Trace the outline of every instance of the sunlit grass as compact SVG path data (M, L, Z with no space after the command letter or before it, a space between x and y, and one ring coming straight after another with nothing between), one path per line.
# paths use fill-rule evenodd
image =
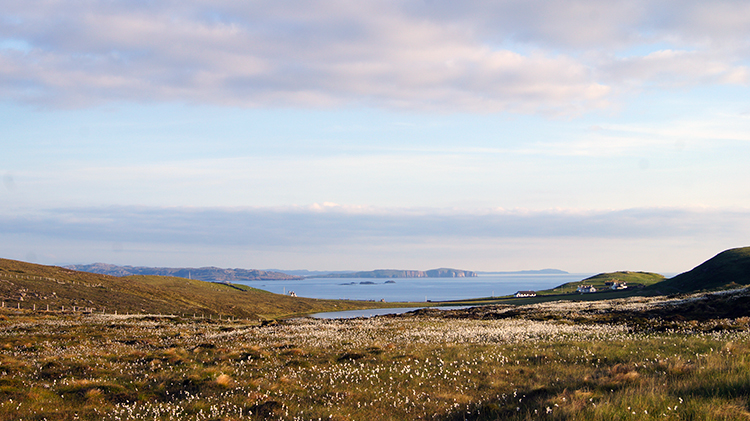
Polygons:
M485 320L417 318L383 318L340 321L297 319L272 326L238 323L204 323L187 318L41 317L10 316L0 323L0 419L97 420L224 420L257 419L313 420L322 419L358 420L569 419L747 419L750 406L750 343L746 320L726 320L715 323L726 328L709 331L686 321L677 331L637 330L622 324L596 324L513 319Z

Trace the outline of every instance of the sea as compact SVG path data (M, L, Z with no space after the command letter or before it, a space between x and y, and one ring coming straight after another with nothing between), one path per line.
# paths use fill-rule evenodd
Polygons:
M553 288L566 283L582 280L594 274L480 274L476 277L462 278L308 278L300 280L266 281L245 281L237 283L279 294L288 294L293 292L300 297L327 299L340 299L397 302L425 302L448 301L511 295L520 290L541 290Z

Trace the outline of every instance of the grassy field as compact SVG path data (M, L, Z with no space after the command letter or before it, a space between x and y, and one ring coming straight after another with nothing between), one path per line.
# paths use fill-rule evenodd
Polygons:
M466 419L633 420L654 419L733 420L750 418L750 317L746 317L748 291L714 297L633 298L616 301L589 303L560 302L521 307L508 314L508 307L483 307L480 313L422 311L414 315L336 321L301 318L270 325L243 321L196 320L189 317L170 317L81 314L62 315L11 311L0 312L0 420L239 420L250 419L313 420L462 420ZM681 308L698 302L725 306L740 302L738 317L696 319ZM654 317L666 308L681 317Z

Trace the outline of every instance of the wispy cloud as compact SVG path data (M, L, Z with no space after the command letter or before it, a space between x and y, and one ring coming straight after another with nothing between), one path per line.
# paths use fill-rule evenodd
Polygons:
M327 107L353 104L400 109L477 112L513 111L534 113L573 114L605 106L616 98L613 84L627 81L634 90L653 85L687 85L719 83L748 84L748 71L740 53L748 49L747 6L727 1L707 4L666 1L630 2L623 4L594 1L560 2L462 2L459 7L449 2L333 2L233 3L195 0L176 3L130 2L3 2L0 31L0 95L8 99L57 107L78 107L113 101L206 103L250 107L268 106ZM674 49L626 59L599 53L665 42Z
M733 84L747 86L750 82L750 69L745 65L729 61L723 52L712 51L660 50L641 56L633 56L621 59L608 60L600 69L610 83L620 86L622 90L631 89L651 89L655 87L668 88L678 88L699 85Z
M490 268L519 268L521 262L555 265L542 258L561 255L560 263L639 256L631 261L663 260L657 249L667 247L673 263L687 254L742 245L748 233L747 154L749 135L746 87L750 84L750 4L729 0L712 1L642 0L609 3L601 0L415 1L400 0L244 2L188 0L178 2L101 0L77 2L0 0L0 106L4 115L0 193L0 255L12 257L24 248L48 262L112 259L130 252L127 263L176 264L210 254L204 263L270 267L297 263L308 268L370 268L384 264L426 268L434 262ZM470 211L497 206L534 209ZM172 252L173 263L152 257ZM245 263L259 257L269 264ZM367 206L338 206L324 201Z

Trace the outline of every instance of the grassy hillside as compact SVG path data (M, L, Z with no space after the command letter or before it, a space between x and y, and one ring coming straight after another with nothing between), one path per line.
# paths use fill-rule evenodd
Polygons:
M724 251L688 272L683 273L650 288L665 293L675 293L708 290L723 289L744 285L750 285L750 247L744 247Z
M619 271L617 272L601 273L585 279L578 281L566 283L552 289L543 291L538 291L538 294L546 295L553 294L557 294L575 292L579 285L592 285L599 290L607 289L606 283L615 281L622 282L626 282L630 289L641 286L648 286L665 280L665 276L655 273L647 272Z
M465 300L449 301L450 305L462 305L466 306L496 304L523 305L563 300L570 301L595 301L627 298L635 296L655 295L655 292L641 287L650 285L659 284L666 279L663 275L647 272L618 271L620 272L603 273L578 281L566 283L551 289L536 291L537 296L525 298L516 298L512 296L498 297L488 297ZM604 284L615 280L628 283L628 289L622 290L612 290ZM576 288L580 285L592 285L597 288L597 292L584 294L578 293Z
M74 308L84 311L103 312L202 315L208 317L229 316L252 319L275 318L317 312L379 307L394 307L393 303L382 303L355 301L322 300L284 296L240 285L215 283L173 277L151 276L118 277L75 271L60 267L39 265L0 258L0 298L8 308L35 309L39 310L70 311Z

